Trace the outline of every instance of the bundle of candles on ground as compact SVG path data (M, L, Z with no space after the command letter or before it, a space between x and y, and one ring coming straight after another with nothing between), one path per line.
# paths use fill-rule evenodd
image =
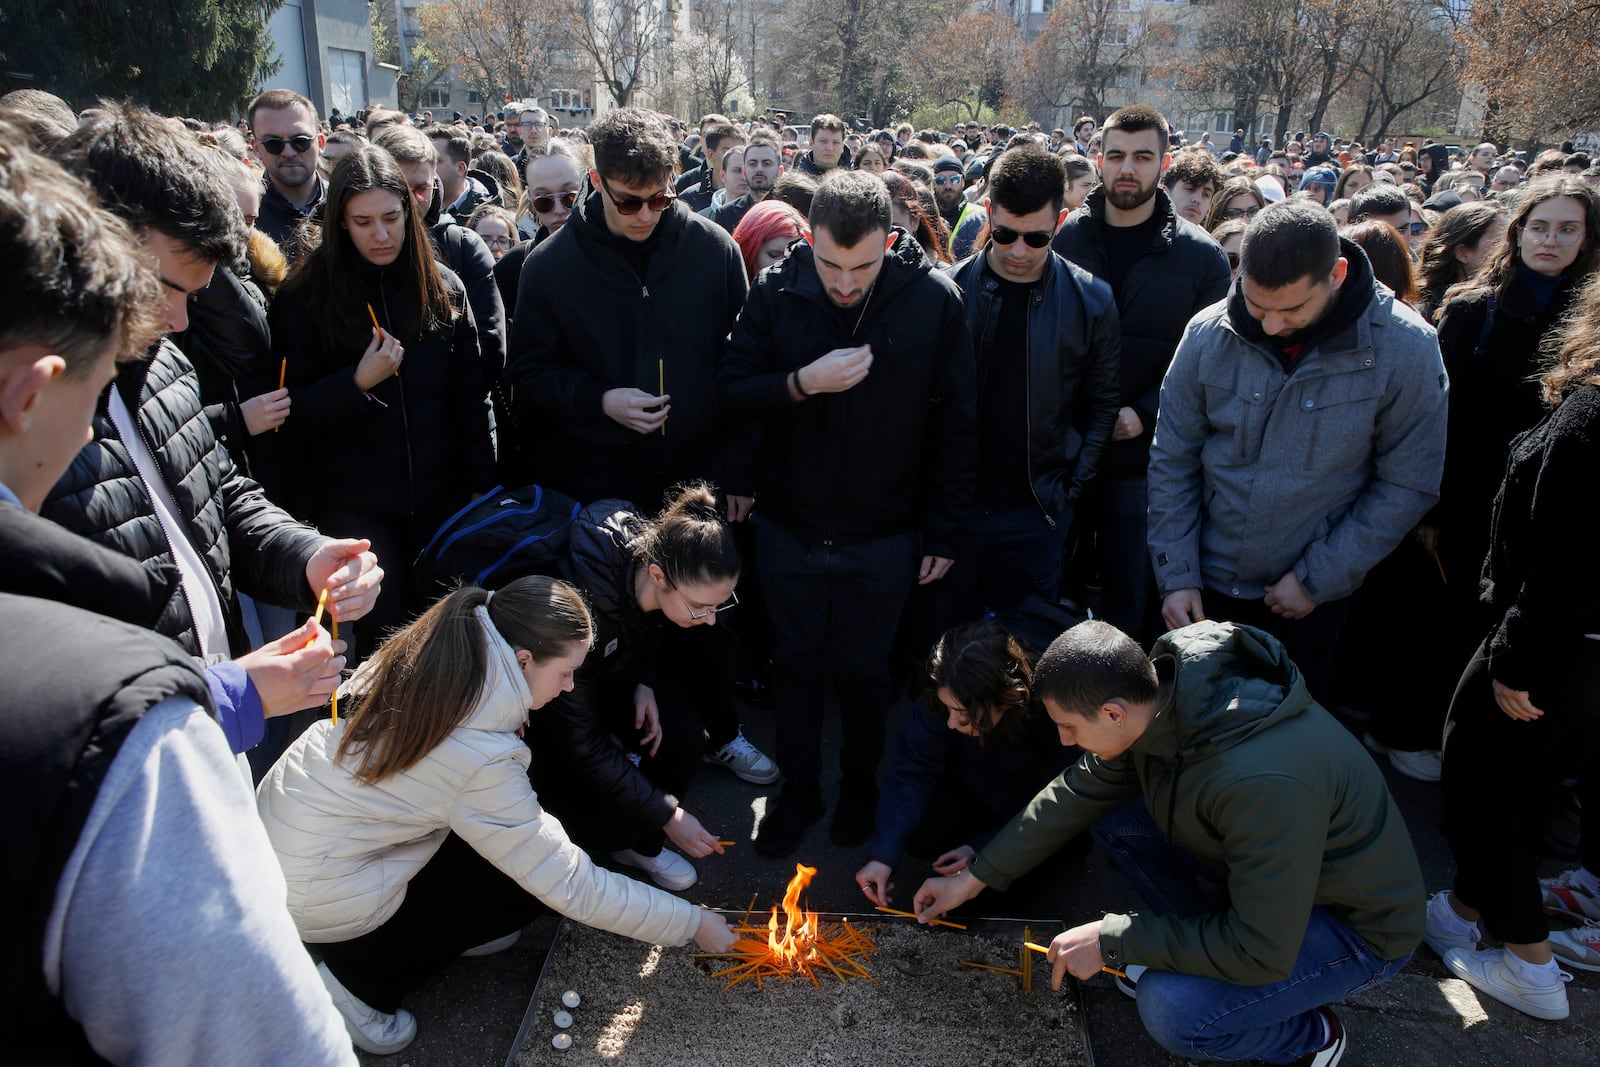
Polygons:
M731 988L751 978L760 989L764 978L803 976L820 986L817 972L825 970L842 982L858 977L877 982L864 965L878 947L860 927L847 922L823 923L815 913L803 910L798 899L816 874L818 869L798 863L782 900L783 927L780 934L780 909L775 905L765 926L750 922L755 900L741 921L732 926L738 938L728 953L694 953L697 958L733 960L732 965L714 972L712 977L729 979L724 988Z

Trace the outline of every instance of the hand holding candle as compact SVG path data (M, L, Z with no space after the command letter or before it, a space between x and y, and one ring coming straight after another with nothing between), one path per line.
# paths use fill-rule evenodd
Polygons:
M373 336L356 367L354 378L356 386L364 392L369 391L384 380L399 373L400 366L404 358L404 348L395 337L375 327Z

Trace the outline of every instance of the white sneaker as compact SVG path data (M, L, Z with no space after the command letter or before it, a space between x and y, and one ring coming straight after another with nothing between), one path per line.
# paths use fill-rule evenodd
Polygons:
M664 849L655 857L646 857L632 850L612 851L611 858L616 862L645 871L656 884L665 889L676 891L688 889L697 883L698 875L692 864L684 857L668 849Z
M461 952L461 957L466 958L487 956L509 949L517 943L521 935L520 930L484 943Z
M1482 938L1481 931L1477 923L1468 923L1455 913L1448 902L1448 891L1439 891L1428 898L1426 909L1426 922L1423 941L1442 958L1452 949L1458 949L1470 953L1476 950ZM1466 933L1461 932L1463 924L1468 929Z
M780 770L773 760L760 751L746 739L740 731L733 740L716 750L705 754L703 758L705 762L725 767L741 780L754 784L765 785L779 781Z
M1307 1056L1294 1062L1309 1067L1337 1067L1348 1047L1348 1039L1342 1023L1334 1012L1326 1006L1315 1009L1322 1017L1329 1034L1327 1043Z
M1543 907L1545 911L1561 915L1581 923L1600 920L1600 901L1579 883L1576 868L1553 878L1539 879L1543 895Z
M1119 990L1126 996L1132 999L1137 999L1136 991L1138 982L1142 976L1149 968L1144 965L1129 965L1125 967L1123 975L1112 975L1114 983Z
M1440 782L1442 775L1442 751L1435 750L1406 751L1391 749L1388 754L1389 761L1396 771L1405 776L1421 782L1432 783Z
M1470 952L1452 948L1444 956L1445 965L1453 973L1480 991L1528 1015L1545 1020L1557 1021L1569 1017L1569 1007L1565 984L1573 976L1558 969L1559 980L1549 985L1537 985L1524 980L1519 966L1508 959L1505 950L1495 949Z
M1549 939L1552 949L1560 963L1588 971L1600 971L1600 922L1591 922L1575 928L1550 932Z
M347 1031L355 1047L374 1054L387 1055L401 1051L414 1040L417 1030L415 1018L402 1008L393 1014L383 1013L367 1005L345 988L323 962L316 968L335 1005L343 1017Z

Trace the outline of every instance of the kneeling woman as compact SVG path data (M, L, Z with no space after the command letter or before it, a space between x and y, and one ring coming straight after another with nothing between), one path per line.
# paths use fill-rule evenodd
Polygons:
M944 876L964 870L973 856L1050 781L1076 760L1080 750L1061 746L1055 726L1031 695L1033 655L995 618L950 629L937 641L927 661L925 694L912 708L896 741L879 799L875 834L866 847L871 860L856 873L857 884L875 905L889 905L893 870L905 853L932 860L933 869Z
M358 1048L383 1055L401 1050L414 1038L417 1023L398 1003L462 952L511 936L549 908L589 925L652 943L680 945L692 938L709 951L724 951L734 939L721 917L651 887L596 866L541 807L527 779L528 749L520 738L533 710L571 688L573 673L584 660L593 636L591 620L576 590L554 579L528 576L493 594L475 587L459 588L389 640L352 681L353 713L337 725L322 719L290 746L258 788L258 809L287 879L290 911L302 939L321 948L320 972Z
M716 837L679 804L701 759L761 772L746 779L776 781L777 768L743 739L731 714L736 647L730 634L715 625L721 612L734 605L741 557L708 485L694 484L679 490L655 520L645 520L624 501L600 501L585 509L573 523L568 578L583 591L596 615L596 642L576 675L574 691L559 697L530 733L536 787L549 807L587 849L610 852L616 861L644 870L659 886L682 891L698 880L692 863L663 845L668 838L692 858L723 851ZM728 719L733 739L707 752L706 725L710 719Z

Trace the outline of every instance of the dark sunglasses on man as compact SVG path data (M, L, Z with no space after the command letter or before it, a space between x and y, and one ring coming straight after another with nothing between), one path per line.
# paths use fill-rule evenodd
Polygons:
M281 155L286 146L292 148L296 154L304 154L309 151L315 141L314 137L307 135L297 135L287 139L276 137L268 137L260 138L257 143L271 155L276 156Z
M542 214L547 214L553 211L558 200L563 208L570 211L575 204L578 194L573 191L565 191L558 194L549 194L532 197L531 204L535 212ZM637 214L637 207L630 211L624 209L618 204L618 211L623 214Z
M603 190L619 214L625 216L635 216L647 205L653 213L658 214L666 210L677 197L675 193L664 191L648 198L630 197L620 198L613 192L603 175L599 177Z
M1023 232L1001 225L995 225L991 231L991 238L999 245L1009 245L1013 243L1020 237L1028 247L1035 249L1045 248L1050 242L1053 235L1051 231L1045 230Z

